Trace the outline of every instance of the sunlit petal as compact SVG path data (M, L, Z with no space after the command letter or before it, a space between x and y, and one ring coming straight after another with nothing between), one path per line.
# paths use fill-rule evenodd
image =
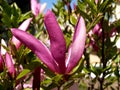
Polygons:
M77 65L79 61L82 56L84 49L86 37L86 29L84 19L81 17L79 20L75 29L74 38L73 36L73 41L70 46L69 48L68 55L66 62L66 64L67 68L66 73L68 73Z
M39 16L38 15L40 11L40 3L37 2L37 0L31 0L31 8L32 12L35 16Z
M16 73L16 72L12 59L12 57L10 56L11 55L6 52L5 57L5 64L8 70L9 75L13 78L15 77Z
M40 13L44 13L43 12L45 9L47 4L46 3L42 3L44 4L41 4L40 9Z

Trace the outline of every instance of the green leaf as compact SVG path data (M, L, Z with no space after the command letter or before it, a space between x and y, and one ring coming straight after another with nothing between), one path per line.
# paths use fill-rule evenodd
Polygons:
M98 67L94 66L92 66L91 64L91 72L93 72L96 76L100 75L103 71L102 72L103 68L99 66Z
M91 12L96 13L97 12L97 8L94 2L92 1L94 0L86 0L86 1L91 9Z
M99 6L98 10L101 12L106 11L103 9L106 9L107 4L108 6L109 1L112 1L110 0L104 0L102 4Z
M87 68L83 68L83 70L86 74L90 73L90 70Z
M51 83L51 84L47 86L43 86L43 90L52 90L52 89L57 87L57 85L53 83Z
M98 16L95 17L92 21L93 22L88 22L87 27L87 31L91 30L103 17L102 13L99 13Z
M68 48L71 42L71 37L69 33L65 33L64 38L65 36L66 44L67 48Z
M31 70L33 70L37 67L41 65L41 64L40 60L36 59L38 60L32 60L34 61L30 62L31 63L27 65L27 68Z
M79 89L80 90L87 90L88 88L87 84L83 82L80 82Z
M2 6L2 11L3 11L8 15L10 16L11 14L11 9L7 2L4 0L0 0L1 1L0 4L1 8Z
M31 11L27 12L23 14L22 13L19 17L19 20L17 21L21 22L26 19L30 18L30 16L31 12L29 12Z
M56 75L56 76L52 78L53 82L58 84L59 80L60 82L63 76L61 75Z
M64 90L66 90L72 86L75 82L72 80L67 82L66 82L64 86L63 85Z
M77 21L75 17L72 15L70 17L70 22L74 25L76 25Z
M78 65L74 68L72 72L71 71L72 75L73 75L78 72L81 72L84 67L84 59L81 59Z
M26 88L23 90L33 90L30 88Z
M42 87L43 85L47 85L53 82L52 81L51 79L46 79L41 82Z
M11 27L11 23L10 16L9 16L3 12L3 18L1 19L4 25L10 27Z
M29 69L23 69L23 71L17 76L16 80L17 80L23 77L29 73L30 72L32 71Z
M78 7L81 11L85 11L86 7L85 3L84 3L80 1L78 1Z
M18 26L20 22L19 21L20 15L21 17L21 12L17 5L14 3L12 5L8 5L4 0L1 5L0 3L1 7L2 15L3 16L2 19L1 19L4 25L10 28L13 27L18 27Z

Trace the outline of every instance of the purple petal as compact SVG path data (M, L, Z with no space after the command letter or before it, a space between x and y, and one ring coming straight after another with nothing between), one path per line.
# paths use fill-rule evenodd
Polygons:
M86 37L86 29L84 19L81 17L79 20L75 29L75 33L73 38L73 42L71 44L69 48L67 60L66 58L66 67L67 65L66 73L68 73L77 65L79 61L82 56L84 49Z
M5 58L5 64L8 70L8 72L13 79L16 75L16 71L12 60L12 58L6 51Z
M3 59L1 53L0 55L0 72L4 71L3 70Z
M52 71L60 73L59 72L59 70L57 64L55 63L53 58L49 50L42 42L38 40L33 36L32 35L27 33L27 32L17 29L14 28L10 30L12 31L12 32L15 37L19 40L25 45L29 48L39 57L41 61L49 67Z
M50 49L52 54L59 66L61 70L61 72L63 72L64 74L65 70L65 58L66 48L66 44L62 31L59 26L57 21L56 20L54 13L49 10L48 10L44 18L44 22L50 38Z
M30 18L26 20L17 28L24 31L26 31L27 30L32 20L32 18ZM20 48L21 42L13 36L12 39L12 41L18 50L19 46Z
M113 27L109 34L110 37L112 37L116 35L117 33L117 28L115 27Z
M96 36L101 36L102 35L102 31L100 31L101 29L101 23L97 23L99 24L96 24L92 31L94 32L92 33L98 35Z
M90 46L92 46L93 50L95 50L97 53L99 49L100 49L94 39L91 38L90 41Z

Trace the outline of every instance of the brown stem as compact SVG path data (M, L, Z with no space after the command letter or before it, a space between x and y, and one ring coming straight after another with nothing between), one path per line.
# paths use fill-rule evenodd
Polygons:
M68 10L68 14L71 14L72 10L70 4L71 3L66 0L63 0L63 1L66 5Z
M101 64L103 64L103 69L106 68L106 64L105 53L105 31L103 27L102 28L102 47L101 45L102 49L101 53L102 59L101 60ZM103 74L101 78L99 78L100 88L100 90L104 90L103 87L104 79L106 71L105 73L105 71L101 74ZM101 23L103 24L104 22L104 18L103 16ZM103 26L103 25L102 24L102 26Z
M37 67L34 72L33 75L33 90L40 90L40 76L41 68L39 67Z
M60 87L58 87L57 90L60 90Z

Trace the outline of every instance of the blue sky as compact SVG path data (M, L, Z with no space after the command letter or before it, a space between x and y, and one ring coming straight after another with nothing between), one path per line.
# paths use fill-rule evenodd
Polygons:
M49 9L51 9L53 7L53 3L56 3L58 1L56 0L40 0L40 3L42 3L46 2L47 4L46 10ZM77 0L72 0L71 5L73 8L73 3L76 3Z
M53 3L54 3L58 0L40 0L40 3L45 3L43 2L47 3L47 7L45 8L50 9L53 7Z

